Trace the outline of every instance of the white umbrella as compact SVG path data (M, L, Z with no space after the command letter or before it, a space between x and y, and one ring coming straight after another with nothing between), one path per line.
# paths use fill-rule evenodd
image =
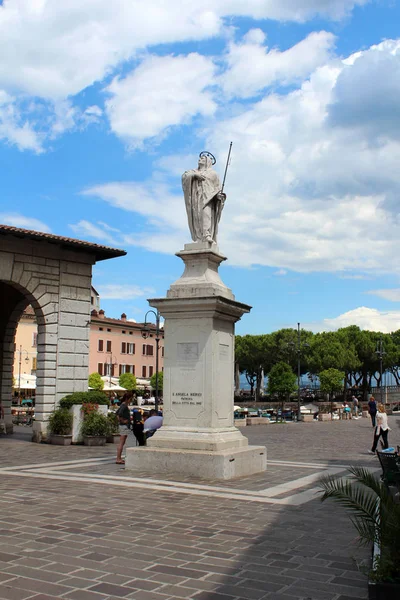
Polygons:
M122 387L122 386L110 384L112 385L110 387L109 383L105 383L102 391L112 391L116 392L123 391L123 392L127 391L126 388Z

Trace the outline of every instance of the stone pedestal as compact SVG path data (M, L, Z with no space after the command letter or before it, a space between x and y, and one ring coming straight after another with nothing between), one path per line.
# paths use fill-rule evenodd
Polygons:
M156 307L164 318L165 341L163 397L164 401L163 426L149 441L146 447L131 448L127 450L126 468L134 470L142 469L210 478L228 479L266 470L266 447L248 446L248 440L234 425L233 407L234 379L234 323L252 308L236 301L231 291L223 283L218 274L218 266L225 258L220 254L217 245L206 243L186 244L184 250L177 255L186 263L183 276L171 286L166 298L149 300L150 305Z

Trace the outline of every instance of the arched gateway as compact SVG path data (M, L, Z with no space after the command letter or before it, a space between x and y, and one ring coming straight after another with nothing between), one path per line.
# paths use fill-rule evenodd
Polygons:
M41 442L46 436L48 415L66 393L87 390L92 267L96 262L125 255L125 251L73 239L0 225L0 393L5 414L6 430L12 432L11 408L14 347L16 327L25 308L31 304L36 314L38 326L37 349L37 385L33 441Z

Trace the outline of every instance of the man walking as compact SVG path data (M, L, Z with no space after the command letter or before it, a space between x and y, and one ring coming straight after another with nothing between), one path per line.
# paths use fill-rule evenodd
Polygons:
M355 418L358 418L359 403L358 399L354 394L352 397L353 409L353 413Z
M377 406L375 399L372 395L368 403L368 411L371 417L372 424L372 428L376 426L376 422Z

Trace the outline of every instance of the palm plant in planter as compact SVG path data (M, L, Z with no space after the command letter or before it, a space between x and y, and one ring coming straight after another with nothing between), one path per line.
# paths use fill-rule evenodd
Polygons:
M118 442L120 438L119 429L119 422L118 417L115 412L113 412L107 415L108 428L107 439L107 443L113 443Z
M386 485L365 468L359 467L349 467L350 478L346 480L335 478L331 476L321 478L320 487L324 490L321 498L322 502L330 497L340 503L352 514L351 520L359 535L359 541L361 545L373 545L373 555L372 570L370 571L369 598L375 600L394 600L400 598L400 506L398 499Z
M101 446L105 445L107 436L109 431L109 427L107 417L101 414L95 409L86 413L81 427L81 431L83 438L84 444L90 446Z
M58 408L50 415L48 427L50 434L50 443L58 445L70 445L72 441L72 415L68 409L62 408Z

